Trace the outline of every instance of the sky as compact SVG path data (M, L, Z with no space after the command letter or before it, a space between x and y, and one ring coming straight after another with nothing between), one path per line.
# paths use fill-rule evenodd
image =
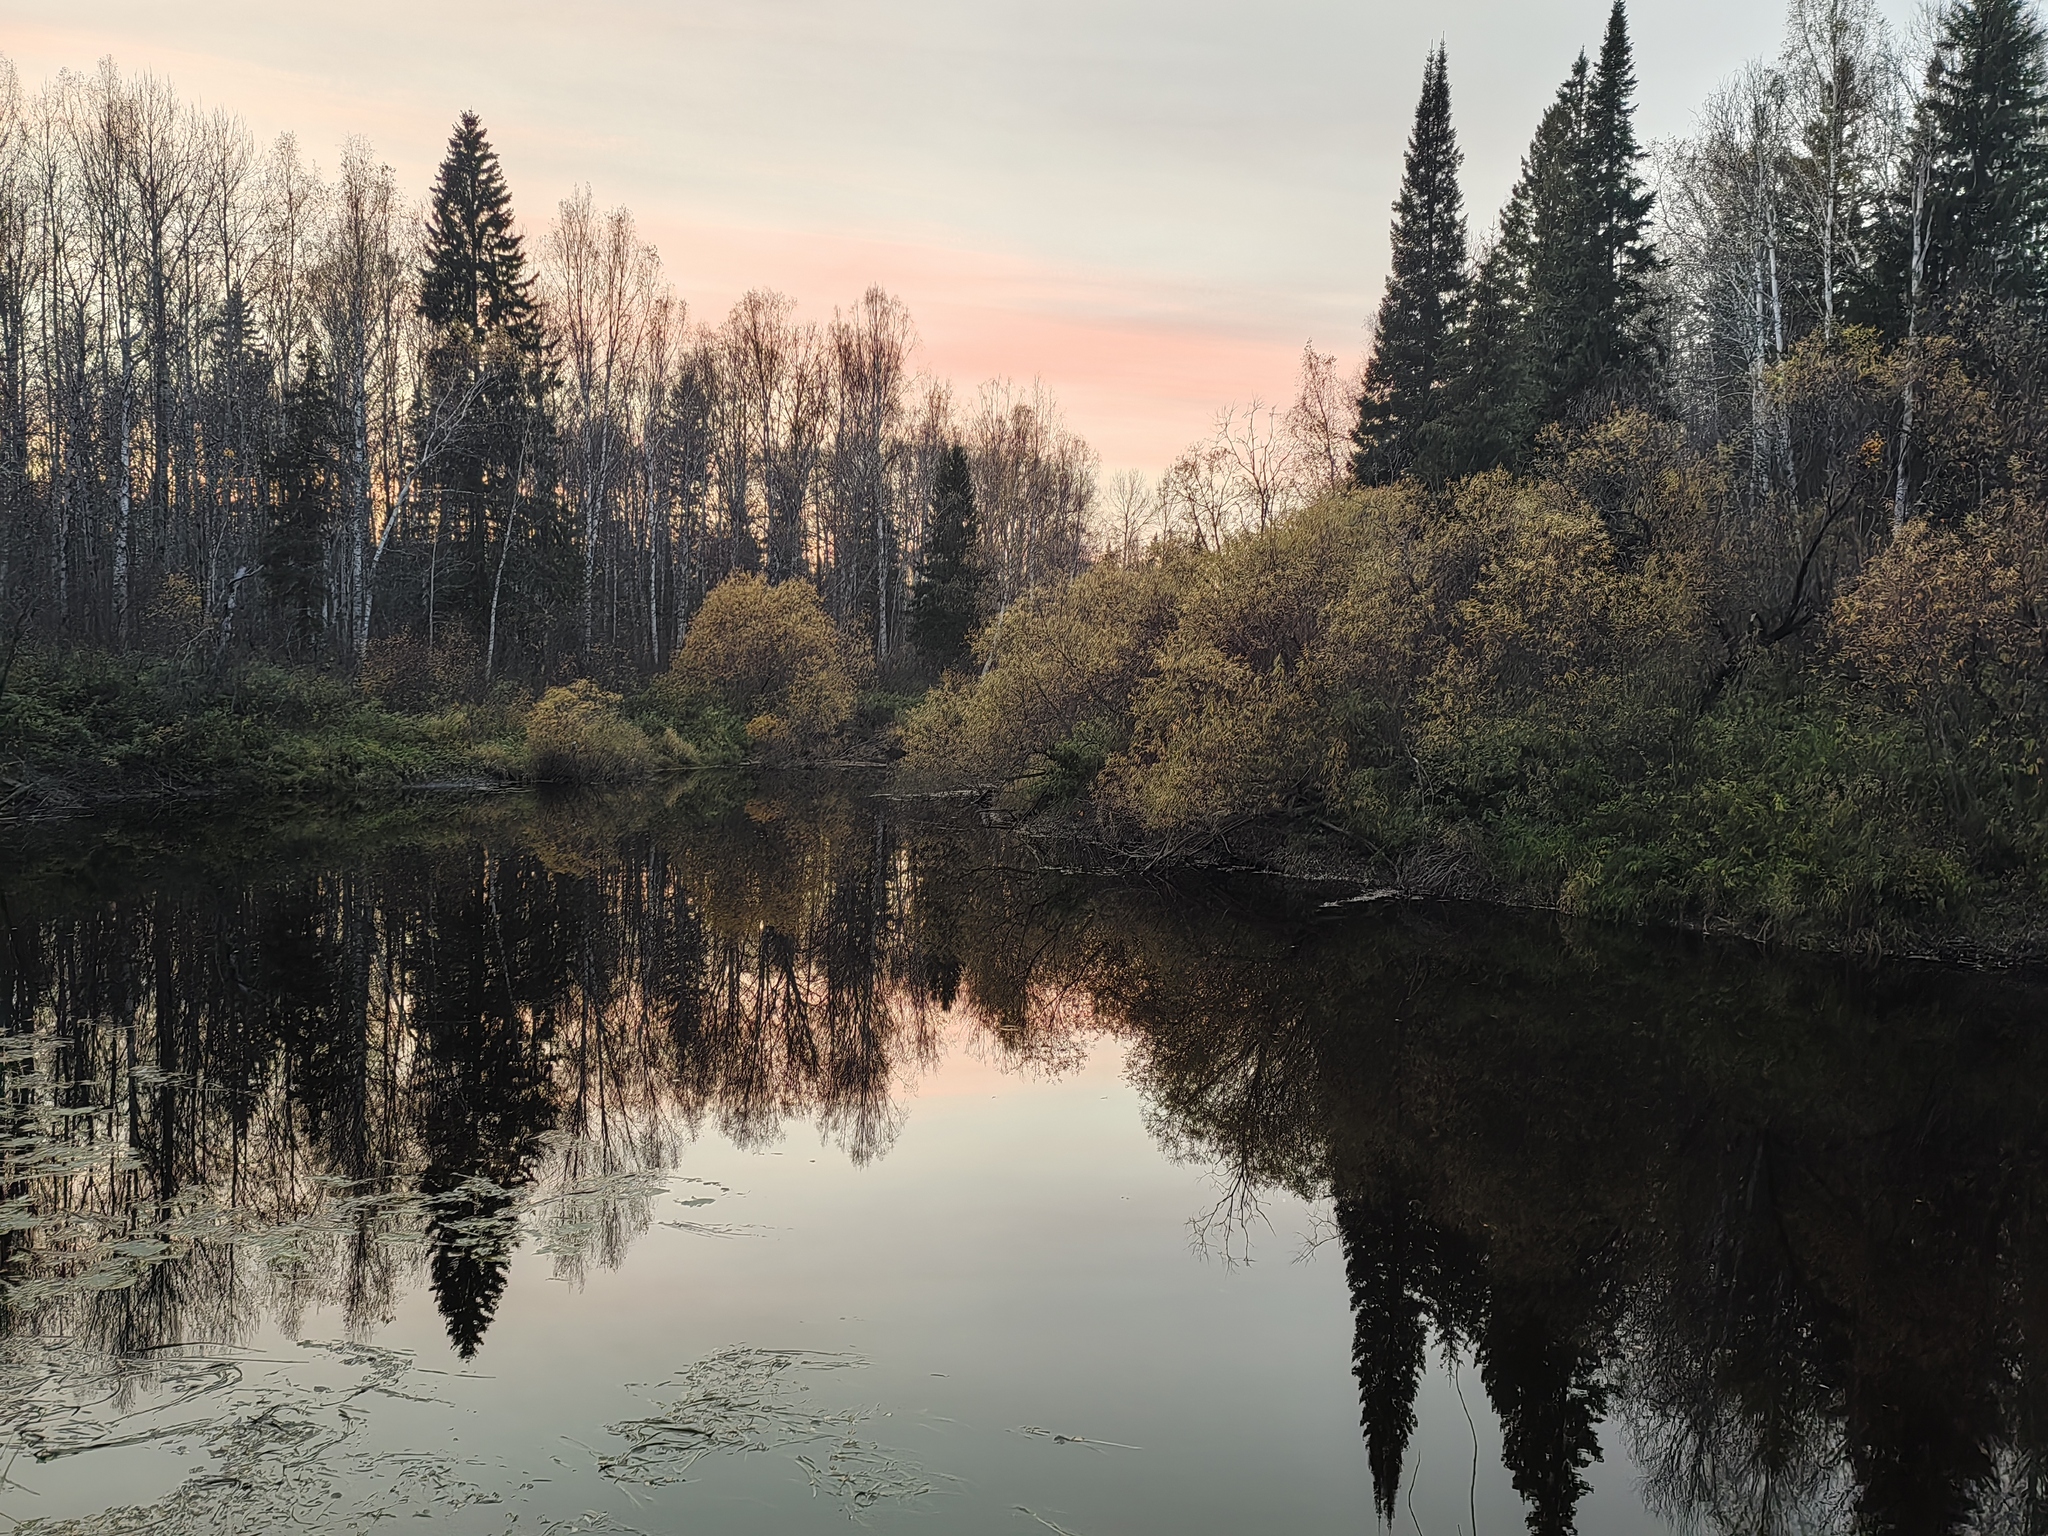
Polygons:
M1238 0L593 0L451 4L427 0L0 0L0 46L31 89L64 68L87 70L101 57L167 77L189 99L239 114L264 141L288 129L325 169L348 133L364 134L411 194L424 195L458 111L476 109L500 153L524 228L538 232L573 188L588 183L599 206L629 206L696 319L715 322L747 288L779 288L820 321L878 283L906 301L919 327L919 365L969 395L985 378L1042 379L1109 468L1160 469L1229 403L1287 400L1305 342L1355 363L1386 275L1389 215L1426 50L1446 43L1473 236L1481 235L1507 192L1538 116L1580 48L1597 51L1608 0ZM1645 140L1684 135L1702 98L1750 57L1778 51L1783 0L1637 0L1631 11Z

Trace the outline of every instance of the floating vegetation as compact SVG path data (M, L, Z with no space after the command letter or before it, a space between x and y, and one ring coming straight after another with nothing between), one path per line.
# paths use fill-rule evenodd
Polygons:
M182 1481L158 1499L70 1519L12 1520L22 1536L194 1536L201 1532L297 1530L357 1533L396 1517L446 1518L464 1511L471 1529L634 1533L602 1509L533 1520L532 1496L546 1478L494 1458L373 1443L376 1399L456 1410L451 1391L488 1378L423 1368L412 1352L344 1342L308 1342L278 1355L206 1344L119 1358L61 1337L0 1343L0 1455L31 1467L82 1455L155 1446L188 1466ZM934 1477L913 1461L856 1433L878 1410L871 1407L821 1408L810 1402L811 1376L862 1368L867 1362L848 1354L735 1346L709 1356L676 1378L644 1389L654 1411L607 1428L619 1450L590 1450L595 1471L622 1488L656 1489L684 1481L705 1458L786 1451L812 1491L839 1502L852 1517L884 1502L907 1502L933 1491ZM0 1481L7 1493L34 1493L32 1471Z
M1133 1445L1055 1432L1038 1426L1027 1425L1019 1428L1016 1432L1026 1436L1042 1439L1057 1445L1076 1445L1100 1451L1114 1449L1141 1450Z
M627 1443L624 1450L598 1458L600 1472L618 1482L656 1487L683 1480L704 1458L830 1446L820 1454L794 1454L814 1494L827 1493L856 1513L886 1500L907 1501L931 1492L931 1479L919 1466L852 1433L877 1412L870 1407L824 1411L812 1405L807 1374L862 1369L868 1362L853 1354L735 1346L713 1353L675 1379L646 1388L657 1409L651 1415L610 1426L607 1433Z
M1015 1512L1024 1515L1056 1536L1077 1536L1075 1533L1022 1505L1013 1506Z
M297 1359L211 1345L118 1358L66 1339L12 1340L0 1346L0 1431L8 1453L40 1464L84 1454L155 1445L194 1465L182 1482L155 1502L111 1508L82 1518L19 1521L13 1529L24 1536L183 1536L187 1533L295 1529L352 1533L398 1516L444 1517L456 1511L517 1500L536 1485L499 1464L437 1451L374 1449L365 1442L371 1420L364 1398L446 1404L418 1389L420 1369L411 1353L352 1343L306 1343ZM17 1474L9 1489L33 1489Z
M133 1102L190 1103L199 1091L177 1074L128 1067L120 1078L71 1076L60 1036L0 1043L9 1104L0 1153L0 1422L0 1519L33 1536L182 1536L190 1531L367 1530L391 1518L464 1516L465 1527L511 1530L493 1507L523 1505L538 1481L525 1470L449 1450L453 1434L430 1433L420 1450L368 1444L376 1400L455 1407L441 1392L465 1376L423 1368L411 1353L357 1342L311 1342L265 1355L243 1346L268 1301L285 1328L306 1303L340 1299L352 1319L381 1306L397 1274L433 1265L502 1265L523 1245L573 1278L590 1258L616 1265L669 1187L672 1138L625 1134L601 1142L554 1130L532 1135L512 1176L446 1176L404 1145L370 1178L295 1167L252 1201L246 1180L198 1177L154 1199ZM28 1518L39 1492L32 1469L81 1456L152 1451L177 1480L161 1497L67 1519ZM631 1532L606 1511L552 1512L538 1526L507 1509L519 1530ZM857 1493L864 1476L847 1469L840 1477Z

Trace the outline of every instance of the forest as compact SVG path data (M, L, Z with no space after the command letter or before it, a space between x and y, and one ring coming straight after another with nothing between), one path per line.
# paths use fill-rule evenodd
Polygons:
M1644 145L1625 7L1565 69L1505 206L1476 236L1464 202L1447 48L1427 58L1393 223L1391 271L1360 370L1309 344L1291 403L1236 403L1158 477L1109 477L1043 389L993 381L968 394L917 370L913 318L880 286L814 322L785 294L750 291L721 319L692 315L628 212L577 189L538 225L523 222L483 123L464 112L419 202L359 139L324 174L290 135L260 148L243 124L111 63L31 89L0 69L0 816L27 819L169 793L347 797L419 779L616 780L725 762L902 758L903 777L1139 859L1343 866L1390 886L1840 943L2011 948L2040 926L2047 514L2040 324L2048 297L2048 41L2027 0L1947 0L1915 37L1897 37L1871 0L1792 0L1782 39L1699 107L1688 139Z
M1745 69L1700 110L1693 138L1648 150L1634 131L1637 85L1624 7L1614 5L1597 51L1572 62L1489 236L1470 241L1445 49L1428 58L1395 213L1392 264L1349 435L1348 486L1256 496L1223 441L1189 451L1159 487L1181 533L1134 556L1128 545L983 630L980 675L938 688L905 721L910 773L985 785L1022 811L1060 806L1137 859L1350 868L1388 893L1485 897L1611 918L1683 923L1799 942L1981 956L2036 952L2045 873L2042 674L2048 546L2041 323L2048 292L2048 65L2039 15L2022 0L1951 0L1910 43L1855 0L1793 0L1781 53Z

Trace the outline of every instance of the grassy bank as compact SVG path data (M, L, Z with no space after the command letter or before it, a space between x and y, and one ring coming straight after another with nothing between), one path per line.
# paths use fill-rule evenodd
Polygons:
M511 681L483 689L473 678L438 678L435 656L382 645L355 677L258 661L217 669L179 659L90 651L22 654L0 692L0 821L47 820L128 804L187 799L363 806L402 786L446 782L629 785L706 766L785 765L839 754L894 715L904 701L859 689L860 669L850 661L810 588L741 578L712 593L671 668L639 686L615 692L586 679L539 690Z
M845 729L802 738L738 714L714 695L680 687L667 675L624 695L582 680L536 693L517 684L495 687L482 702L454 702L423 709L395 709L366 694L355 679L261 662L216 674L144 657L85 652L21 659L0 702L0 822L36 822L180 800L357 810L379 806L397 788L440 785L629 785L714 766L789 764L857 749L867 726L892 718L901 701L862 694L849 704Z

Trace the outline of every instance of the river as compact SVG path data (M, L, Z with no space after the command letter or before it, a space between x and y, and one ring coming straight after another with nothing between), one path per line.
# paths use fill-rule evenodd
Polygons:
M420 1516L459 1532L1049 1531L1079 1536L1402 1529L1426 1536L1517 1532L2042 1530L2048 1514L2039 1342L2048 1347L2048 992L2016 980L1813 957L1474 908L1349 900L1339 887L1060 869L1061 851L835 781L707 782L654 797L404 805L359 818L74 830L0 852L0 1068L8 1084L0 1167L0 1514L26 1532L357 1531Z

